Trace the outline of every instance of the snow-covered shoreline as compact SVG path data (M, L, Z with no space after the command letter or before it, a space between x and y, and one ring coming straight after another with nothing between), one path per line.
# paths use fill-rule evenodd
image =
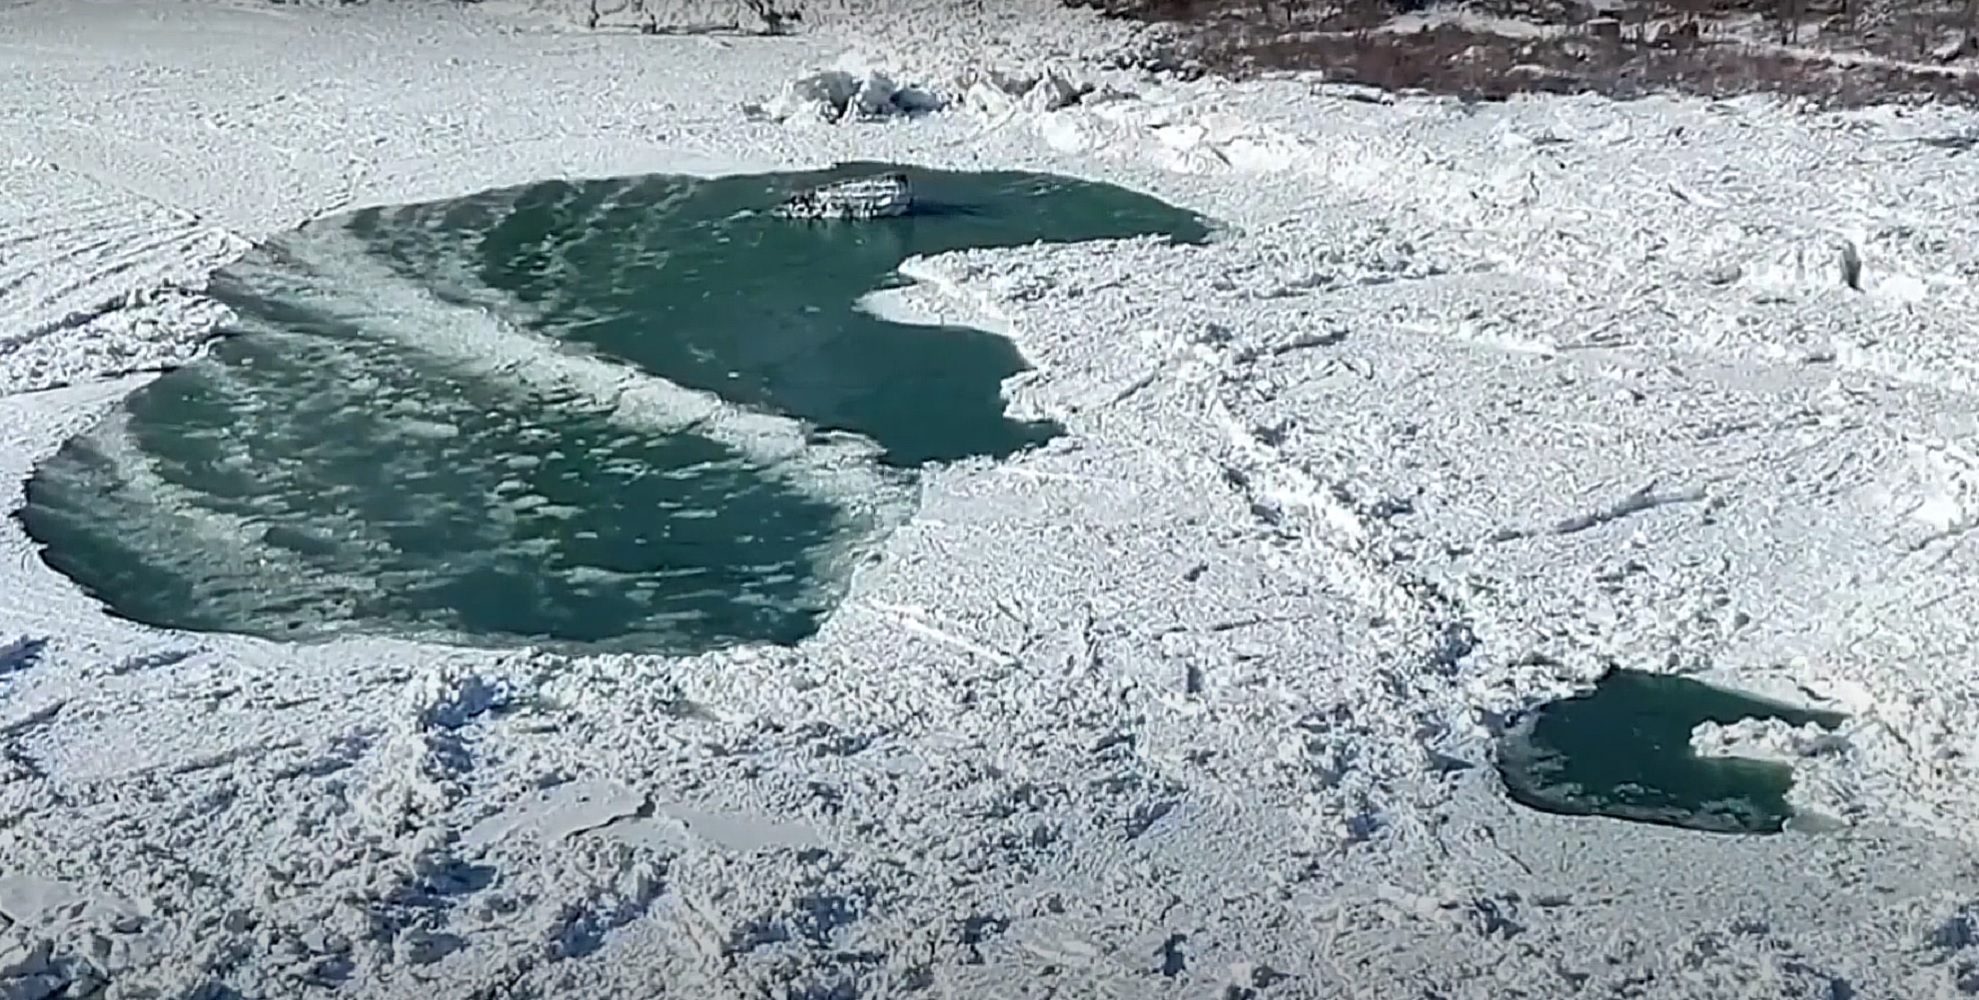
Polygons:
M686 660L474 652L370 640L292 647L239 637L165 634L113 620L40 562L12 519L0 541L0 989L185 997L218 984L251 996L830 996L1612 996L1646 984L1655 996L1940 996L1975 958L1972 646L1979 605L1963 535L1979 518L1970 276L1979 272L1979 166L1934 140L1974 133L1979 118L1937 110L1799 116L1760 102L1546 100L1495 106L1349 100L1298 81L1176 84L1079 64L1120 36L1043 0L954 20L928 42L841 16L795 38L555 33L452 3L309 10L171 0L43 1L0 11L0 487L11 510L34 463L144 378L101 379L183 361L215 315L199 281L254 240L339 208L440 198L548 177L811 168L840 158L1057 171L1131 186L1231 223L1232 237L1197 249L1142 242L972 252L913 262L918 286L871 300L890 315L992 317L1037 365L1010 387L1012 412L1065 421L1068 440L1000 466L964 464L924 476L921 504L820 636L796 650L743 650ZM1505 804L1489 771L1490 719L1591 678L1608 662L1683 670L1852 713L1842 740L1708 733L1706 750L1802 756L1801 804L1855 828L1748 840L1533 814ZM968 41L1017 25L1064 50L1035 57L1131 96L861 124L760 120L740 111L853 48L930 87L1023 60L1023 39L972 52ZM1840 274L1845 245L1863 263L1856 290Z

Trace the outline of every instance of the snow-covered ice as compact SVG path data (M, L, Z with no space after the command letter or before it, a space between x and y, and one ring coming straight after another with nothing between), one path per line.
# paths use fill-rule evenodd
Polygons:
M1979 633L1979 419L1973 278L1979 269L1979 163L1942 139L1979 129L1971 115L1925 108L1807 115L1761 100L1366 101L1307 80L1179 83L1100 67L1128 30L1035 0L885 15L824 4L792 38L567 31L550 0L310 8L212 0L44 0L0 6L0 482L12 509L33 466L156 371L191 357L221 314L203 280L254 242L319 215L565 176L813 168L841 159L1060 172L1132 186L1226 221L1224 238L1197 248L1149 240L968 252L911 262L916 286L868 299L869 310L1006 330L1037 367L1009 385L1013 413L1063 420L1067 438L1017 460L940 468L827 627L798 649L742 649L690 659L473 651L370 639L302 645L148 630L114 618L41 563L11 520L0 537L0 995L136 997L854 996L1075 997L1950 997L1979 983L1979 708L1971 650ZM1505 714L1583 686L1610 664L1675 671L1850 714L1835 734L1740 726L1696 734L1699 750L1790 759L1804 828L1775 838L1730 838L1518 810L1494 786L1489 747ZM859 114L753 114L831 71L873 98ZM783 428L736 427L771 448ZM590 378L579 359L543 377Z

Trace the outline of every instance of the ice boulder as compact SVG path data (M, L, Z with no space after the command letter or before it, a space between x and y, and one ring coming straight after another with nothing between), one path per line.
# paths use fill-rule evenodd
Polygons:
M947 103L937 94L920 86L901 83L894 74L847 59L832 68L817 71L786 83L777 96L766 103L746 107L751 113L777 121L810 120L833 122L883 119L940 110Z
M1077 104L1095 89L1090 82L1075 81L1068 75L1054 69L1032 72L992 69L964 74L962 84L964 104L972 110L996 117L1018 108L1035 113L1052 112Z

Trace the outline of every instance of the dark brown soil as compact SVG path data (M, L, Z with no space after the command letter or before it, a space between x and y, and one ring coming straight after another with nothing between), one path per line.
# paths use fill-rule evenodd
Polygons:
M1243 78L1274 70L1321 71L1329 81L1493 100L1525 92L1593 92L1625 98L1665 91L1714 97L1763 92L1806 98L1820 106L1844 107L1892 101L1943 101L1979 105L1978 0L1484 0L1427 8L1418 0L1064 0L1068 5L1095 8L1110 16L1168 25L1170 40L1148 58L1166 68ZM1427 19L1429 27L1410 28L1394 23L1403 14Z

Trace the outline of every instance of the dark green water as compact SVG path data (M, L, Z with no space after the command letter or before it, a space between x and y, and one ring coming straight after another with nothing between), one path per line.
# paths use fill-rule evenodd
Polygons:
M898 325L853 309L860 296L895 283L902 258L968 248L1157 235L1198 242L1208 235L1200 218L1124 189L1035 174L910 171L929 214L856 223L779 220L760 214L793 188L882 168L855 164L828 172L702 179L667 176L550 183L332 217L271 241L216 277L212 290L239 318L208 357L160 378L36 470L19 516L49 562L122 617L164 627L307 639L357 631L463 642L527 641L690 653L740 642L791 643L813 632L840 595L851 567L912 508L915 470L925 462L1011 455L1060 431L1006 416L999 387L1025 363L1009 340L971 329Z
M1784 799L1791 787L1791 769L1777 763L1730 758L1698 758L1690 751L1691 730L1709 720L1728 725L1745 718L1777 718L1791 725L1838 725L1844 718L1836 713L1803 710L1755 699L1681 677L1616 670L1587 694L1547 704L1500 742L1499 770L1511 798L1525 806L1553 813L1600 816L1714 832L1778 833L1792 814Z

